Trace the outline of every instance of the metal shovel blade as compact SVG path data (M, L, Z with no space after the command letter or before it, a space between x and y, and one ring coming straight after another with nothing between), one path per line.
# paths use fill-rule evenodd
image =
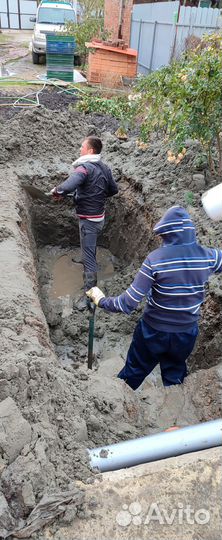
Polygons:
M39 189L34 186L23 184L22 186L25 191L35 200L49 201L50 197L50 194L45 193Z

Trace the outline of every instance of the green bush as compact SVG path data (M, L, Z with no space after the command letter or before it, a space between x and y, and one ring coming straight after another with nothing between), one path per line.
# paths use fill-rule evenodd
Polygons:
M138 105L138 110L143 113L143 118L141 130L143 137L146 141L150 133L154 131L162 131L169 141L174 152L180 152L187 138L197 139L208 154L208 159L212 172L214 171L214 163L212 157L212 146L215 140L217 141L219 156L219 172L222 173L222 158L220 134L222 119L222 37L219 33L205 36L196 48L185 53L179 61L175 61L170 65L159 70L146 77L141 78L136 87L135 92L140 94L140 99Z
M108 34L107 32L104 32L104 23L103 18L86 18L83 22L77 23L70 22L70 21L66 23L65 31L67 35L71 35L74 36L77 47L77 52L80 57L81 55L83 66L86 62L86 58L88 54L88 50L85 45L86 42L90 42L94 38L106 39Z
M126 96L122 97L116 96L109 98L100 97L86 92L85 94L79 102L77 106L78 110L85 113L96 112L102 114L107 114L116 118L120 121L120 125L124 132L135 122L135 110L130 104Z

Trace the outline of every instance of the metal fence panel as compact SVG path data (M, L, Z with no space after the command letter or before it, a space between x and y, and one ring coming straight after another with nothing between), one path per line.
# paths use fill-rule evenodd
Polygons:
M31 14L35 15L36 13L37 8L37 4L36 0L20 0L20 7L21 15L26 14L31 15Z
M32 29L35 25L29 21L30 16L35 15L37 8L37 0L0 0L0 13L1 27L5 29L9 28L14 29Z
M178 12L179 6L179 1L177 0L175 1L144 4L133 5L133 19L139 19L152 21L165 22L173 22L173 16L174 12Z
M134 5L131 26L131 35L130 46L138 51L138 72L145 74L169 64L172 56L177 57L183 52L187 37L193 35L201 37L205 33L209 33L218 28L219 9L214 8L197 8L181 6L179 10L179 1L174 2L163 2L155 4L144 4ZM179 19L176 24L176 15L179 12Z
M6 0L1 0L0 5L0 27L4 28L8 28L9 27L9 23L7 13L7 4Z
M12 13L10 13L9 18L10 25L10 29L19 29L19 18L18 14Z
M154 29L154 23L152 22L148 22L144 21L139 24L139 41L140 45L139 50L138 60L140 67L140 72L142 73L146 73L147 71L147 64L150 65L150 62L152 53L152 49Z
M140 73L146 73L163 65L169 62L169 49L166 45L165 41L171 39L172 30L167 23L173 24L174 13L178 14L179 5L179 1L163 2L155 4L142 4L134 5L131 26L131 35L130 46L138 51L138 67ZM156 45L158 39L158 48Z
M29 30L33 29L34 23L29 20L31 15L29 14L21 14L21 28L24 29L31 29Z
M156 23L156 27L155 40L153 47L153 56L149 71L154 71L164 66L169 64L171 57L171 52L173 43L173 39L174 35L173 28L174 28L172 24L160 23Z
M18 0L8 0L9 8L9 12L13 14L16 13L18 13Z
M139 38L140 30L140 25L142 22L142 18L140 21L139 19L135 20L132 19L131 22L131 27L130 44L131 48L132 48L139 51L137 52L140 52L140 36Z
M179 16L179 22L182 24L189 24L190 27L194 26L209 27L213 27L217 26L217 22L220 11L216 8L187 7L181 6Z
M219 9L195 7L187 7L182 6L180 10L179 19L175 29L175 56L178 58L185 48L186 44L186 40L189 36L193 35L197 37L201 37L205 33L209 33L214 32L218 24L218 20L220 13Z
M8 4L9 20L9 24L11 29L19 29L19 14L18 16L19 11L18 4L18 0L8 0Z
M8 27L9 29L9 24L8 17L6 11L5 13L1 13L0 11L0 16L1 28L7 29Z

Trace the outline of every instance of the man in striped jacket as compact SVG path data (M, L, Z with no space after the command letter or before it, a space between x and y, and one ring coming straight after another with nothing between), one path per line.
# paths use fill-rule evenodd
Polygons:
M183 207L175 206L168 210L154 228L155 234L159 235L163 241L163 245L149 254L144 261L132 284L125 292L116 297L106 297L96 286L86 293L99 307L111 312L119 312L130 314L145 297L147 301L143 316L136 326L124 368L120 372L118 377L126 381L131 388L137 389L157 364L160 364L162 379L164 386L168 386L182 383L187 373L186 361L193 349L198 333L198 321L200 314L200 308L204 300L204 289L211 275L222 271L222 250L206 248L198 244L196 240L195 227L189 215Z
M73 164L74 170L68 179L51 191L53 197L58 200L64 197L69 193L73 193L74 202L76 207L76 213L79 220L79 226L82 261L84 268L83 278L85 291L97 284L97 269L96 254L97 238L104 226L105 210L105 205L106 199L118 193L118 187L113 178L110 168L101 161L102 142L97 136L89 136L83 142L81 147L80 156ZM78 302L77 307L82 311L86 306L86 301L84 297Z

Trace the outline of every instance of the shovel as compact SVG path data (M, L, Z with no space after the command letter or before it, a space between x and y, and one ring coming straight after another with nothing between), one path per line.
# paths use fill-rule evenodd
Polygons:
M46 202L50 200L51 194L49 193L45 193L39 189L34 186L29 185L27 184L23 184L22 187L26 192L28 194L32 197L32 199L36 200L38 199Z
M46 193L35 187L27 184L22 184L23 189L31 196L33 200L40 200L49 202L50 199L53 200L51 192ZM66 194L66 197L73 198L74 194L75 193L70 193Z
M95 313L96 307L88 298L87 303L87 305L90 313L89 320L89 326L88 345L88 369L92 369L92 366L94 358L93 349L94 333L94 329Z

